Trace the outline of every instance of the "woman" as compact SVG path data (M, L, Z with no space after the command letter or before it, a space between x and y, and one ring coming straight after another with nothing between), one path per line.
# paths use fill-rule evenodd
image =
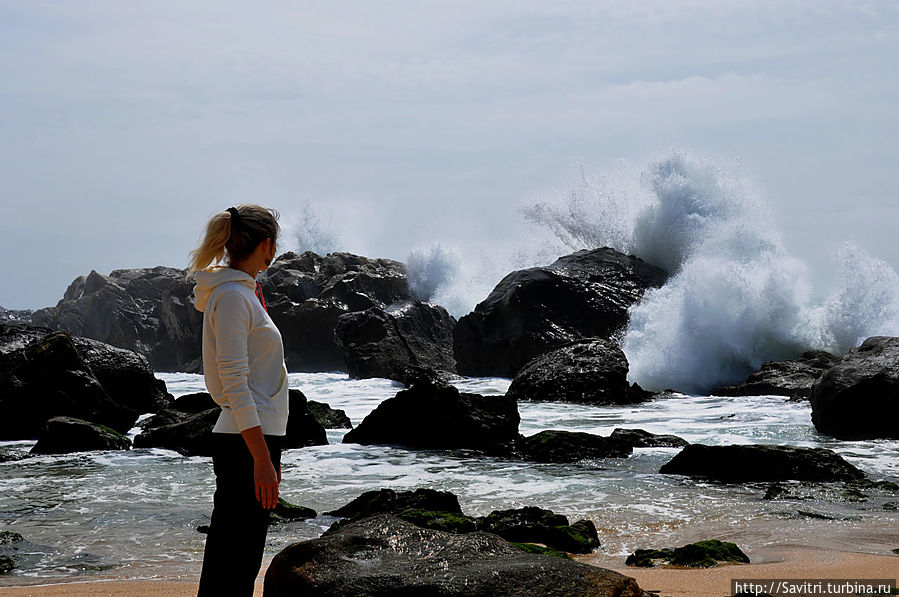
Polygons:
M279 229L276 212L256 205L241 205L212 216L201 246L192 252L189 271L195 275L195 307L204 313L202 349L205 384L214 401L222 408L213 430L213 462L216 481L212 519L207 537L198 596L252 595L263 556L270 510L277 504L280 479L280 437L285 435L288 415L288 385L281 335L267 313L256 275L267 268L274 259ZM227 266L209 266L227 259Z

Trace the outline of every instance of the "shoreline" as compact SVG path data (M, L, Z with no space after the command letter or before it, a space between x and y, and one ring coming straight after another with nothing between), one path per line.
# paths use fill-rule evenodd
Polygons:
M694 569L666 567L643 569L624 566L619 559L613 563L607 555L574 556L576 561L609 569L635 578L642 589L653 592L660 597L721 597L730 595L731 579L801 579L805 580L830 579L882 579L895 581L899 575L899 556L893 555L827 550L795 546L772 547L761 557L762 563L720 565L716 568ZM79 577L68 580L55 580L41 584L16 585L0 587L0 597L141 597L163 594L174 597L191 597L196 594L198 577L183 578L112 578ZM257 579L254 597L262 597L264 568Z

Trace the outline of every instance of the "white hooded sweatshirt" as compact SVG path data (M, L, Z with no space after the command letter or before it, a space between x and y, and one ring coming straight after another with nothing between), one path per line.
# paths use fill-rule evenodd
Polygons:
M222 411L213 429L217 433L236 433L260 425L264 434L282 436L286 434L288 411L288 383L281 334L255 295L256 281L245 272L225 267L214 267L195 273L196 285L194 289L195 308L204 313L202 348L205 382L209 392Z

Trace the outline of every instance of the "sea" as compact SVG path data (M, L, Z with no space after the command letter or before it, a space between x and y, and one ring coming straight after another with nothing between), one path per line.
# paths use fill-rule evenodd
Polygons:
M659 474L658 469L678 452L678 448L638 448L627 458L584 460L575 464L543 464L482 455L468 451L412 450L391 446L368 446L340 443L347 430L328 429L328 445L285 451L281 495L290 502L319 511L315 519L278 524L269 531L266 561L290 543L318 537L337 519L321 513L338 508L364 492L388 487L397 491L427 488L455 493L465 514L478 517L500 509L539 506L567 516L570 522L587 518L596 524L602 545L591 557L599 564L621 564L634 549L677 546L697 540L718 539L736 542L756 562L777 560L777 549L799 547L884 554L899 546L899 493L863 490L861 495L844 495L845 488L837 483L813 499L773 501L764 499L768 483L721 484ZM211 458L184 456L161 448L38 456L0 464L0 531L18 532L24 539L17 555L20 567L0 577L0 587L88 578L195 578L200 572L205 536L196 529L209 522L214 486ZM520 402L520 432L527 436L549 428L608 435L616 428L637 428L711 445L772 444L830 448L875 480L899 481L899 440L837 441L817 433L811 422L809 404L778 396L731 398L673 393L636 406L597 406L536 402ZM404 388L400 383L382 379L354 380L339 372L289 375L290 386L347 413L355 427L382 401ZM511 380L499 378L465 378L455 384L462 390L490 396L504 394ZM182 373L159 373L174 397L204 389L202 376ZM27 451L34 441L0 442L3 449Z

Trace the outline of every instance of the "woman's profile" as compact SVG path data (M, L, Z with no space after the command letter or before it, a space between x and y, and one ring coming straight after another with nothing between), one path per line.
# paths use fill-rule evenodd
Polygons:
M256 577L261 566L269 519L269 512L278 502L280 477L280 438L286 434L288 411L288 383L281 335L268 314L256 276L270 265L274 258L279 231L277 212L255 205L240 205L214 215L209 222L202 244L192 252L189 270L197 281L194 289L195 307L203 313L202 353L205 384L214 401L222 408L213 430L213 463L216 482L213 513L206 542L198 596L243 595L252 596Z

